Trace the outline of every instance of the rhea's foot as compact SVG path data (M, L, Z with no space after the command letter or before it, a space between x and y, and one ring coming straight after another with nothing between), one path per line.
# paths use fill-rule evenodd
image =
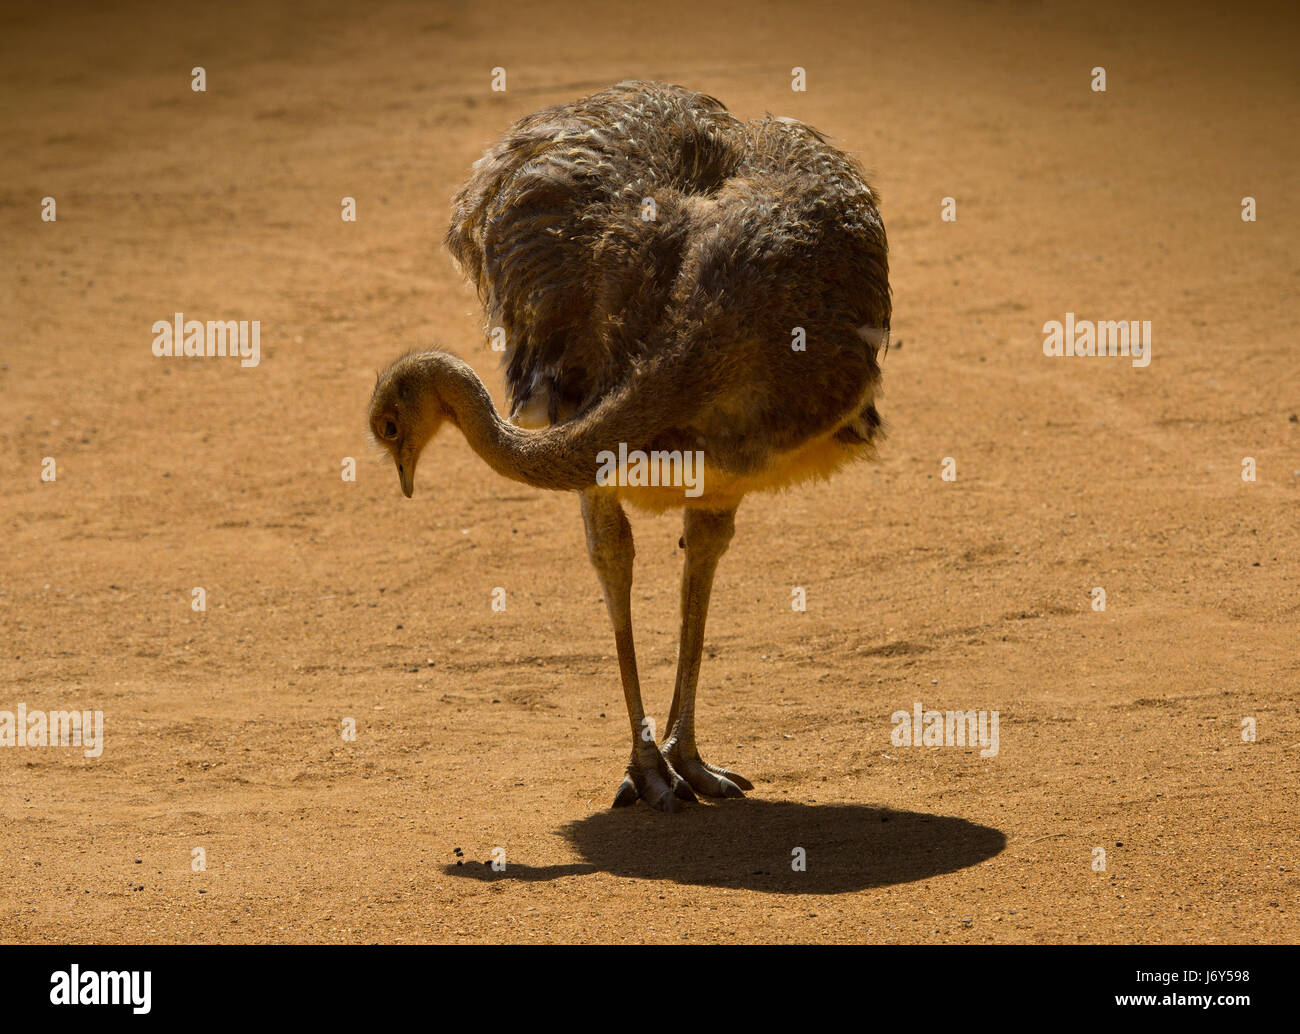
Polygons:
M626 775L612 803L615 808L629 806L641 799L657 810L672 812L678 811L678 799L693 801L697 800L690 784L677 773L667 761L656 745L652 743L646 747L640 746L634 751L628 766Z
M669 765L698 794L709 797L726 798L744 798L744 790L753 790L753 784L743 776L703 761L694 745L686 748L673 738L664 745L663 754Z

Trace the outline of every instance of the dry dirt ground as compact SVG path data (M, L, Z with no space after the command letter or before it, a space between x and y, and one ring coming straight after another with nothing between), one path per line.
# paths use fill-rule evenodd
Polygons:
M0 15L2 279L0 709L102 709L104 750L0 747L0 940L8 942L820 942L1278 942L1298 939L1300 361L1296 352L1297 21L1285 8L1035 4L447 4L203 5L158 4L6 5ZM664 813L608 809L629 749L612 641L574 500L500 480L449 430L427 452L412 501L365 435L374 370L411 346L449 346L500 388L477 301L440 246L450 195L484 148L517 116L627 78L670 79L718 96L744 118L770 111L810 121L873 168L892 245L896 343L885 359L883 457L816 486L747 500L716 586L699 712L704 753L756 782L749 799ZM639 551L634 603L648 707L665 719L677 634L678 518L634 515ZM150 325L174 314L261 321L262 364L154 358ZM1065 316L1152 321L1152 364L1044 356L1042 324ZM892 713L923 707L998 711L1000 752L892 744ZM490 90L492 68L507 69L507 92ZM806 68L807 92L791 91L792 67ZM342 197L356 198L358 221L340 219ZM482 865L501 846L505 872Z

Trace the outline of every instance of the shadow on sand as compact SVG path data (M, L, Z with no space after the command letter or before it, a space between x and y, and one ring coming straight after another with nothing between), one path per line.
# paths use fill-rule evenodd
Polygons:
M1002 832L953 817L853 805L762 801L753 798L685 808L677 814L662 814L643 807L602 811L564 827L561 831L586 861L582 863L535 867L510 858L505 872L494 872L479 860L444 867L447 874L490 881L513 879L532 882L600 872L633 878L781 893L841 893L920 880L971 866L1000 853L1007 840ZM806 872L792 871L793 850L799 846L806 851Z

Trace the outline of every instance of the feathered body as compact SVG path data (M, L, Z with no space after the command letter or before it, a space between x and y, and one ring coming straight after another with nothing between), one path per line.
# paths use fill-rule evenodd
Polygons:
M587 414L616 398L633 399L642 419L628 448L701 450L706 461L705 498L683 501L680 489L623 489L620 495L648 506L721 505L748 492L825 474L868 450L881 425L873 400L880 376L878 351L887 342L891 313L886 238L875 197L858 163L802 122L769 117L743 123L714 98L671 85L628 81L578 102L545 109L520 120L483 156L454 200L447 246L480 291L491 327L504 327L511 420L523 426L545 426Z

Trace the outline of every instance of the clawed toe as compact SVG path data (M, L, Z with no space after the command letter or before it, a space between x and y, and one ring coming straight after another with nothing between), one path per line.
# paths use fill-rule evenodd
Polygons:
M627 775L620 785L613 802L612 807L616 808L632 806L639 799L640 793L631 777Z
M730 781L743 791L748 791L754 789L752 782L743 776L737 773L711 765L704 762L704 767L709 771L714 774Z
M690 784L676 772L656 750L654 758L633 757L626 774L617 792L612 806L616 808L631 806L641 799L657 811L676 812L679 808L678 800L697 801L696 796Z
M674 744L665 749L665 756L671 766L695 792L704 796L718 798L743 798L746 790L753 790L753 784L743 776L725 769L704 762L697 753L687 754Z

